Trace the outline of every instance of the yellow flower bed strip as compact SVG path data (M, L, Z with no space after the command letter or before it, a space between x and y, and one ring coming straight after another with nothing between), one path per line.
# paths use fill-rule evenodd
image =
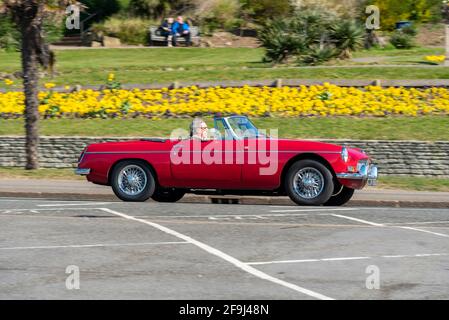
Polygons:
M429 88L425 89L407 88L384 88L376 86L369 86L362 88L344 87L328 84L320 85L276 88L268 87L252 87L228 88L214 87L202 89L195 86L177 89L136 89L130 90L118 89L98 91L84 90L68 93L46 91L39 94L40 103L39 112L44 117L77 117L81 118L116 117L158 117L162 115L184 115L243 114L255 117L268 115L284 117L315 116L373 116L382 117L390 115L398 115L415 116L431 114L449 115L449 88ZM22 117L24 109L24 92L0 92L0 118Z

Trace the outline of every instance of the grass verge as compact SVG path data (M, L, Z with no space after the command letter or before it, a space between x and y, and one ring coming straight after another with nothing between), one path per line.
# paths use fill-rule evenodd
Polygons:
M56 52L57 62L56 69L57 73L54 78L44 77L40 83L52 81L58 85L95 85L104 84L109 72L114 72L121 83L170 83L176 81L199 81L244 80L273 79L281 78L288 79L437 79L449 79L449 68L419 65L424 62L424 56L440 54L443 49L435 48L418 48L407 50L376 50L362 51L355 54L355 58L378 57L385 57L379 64L416 64L416 67L408 66L401 67L345 66L340 64L351 64L351 61L339 62L339 67L328 65L324 67L288 68L281 66L273 68L271 64L261 62L265 51L260 48L146 48L142 49L109 49L87 50L62 50ZM20 70L20 60L19 53L0 52L0 71L12 74ZM5 87L4 83L0 81L0 87ZM15 86L21 86L18 80Z
M377 140L396 140L445 141L449 140L449 116L423 116L421 117L397 117L375 118L340 117L324 118L317 117L305 118L256 118L252 119L260 129L279 129L279 137L288 138L321 139L354 139ZM168 137L174 129L181 128L188 130L191 119L171 119L151 120L140 118L134 119L49 119L40 121L40 135L53 136L127 136L146 137L163 136ZM0 135L24 135L24 121L20 119L12 119L8 120L0 120ZM212 118L206 118L209 127L213 126Z

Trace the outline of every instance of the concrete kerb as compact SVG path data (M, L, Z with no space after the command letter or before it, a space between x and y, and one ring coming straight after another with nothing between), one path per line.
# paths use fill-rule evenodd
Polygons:
M286 197L233 196L205 195L186 195L183 199L178 202L183 203L199 203L209 204L211 203L222 204L259 205L295 206L295 203ZM81 201L89 200L98 201L114 201L119 202L120 200L113 195L103 194L60 193L30 192L0 192L0 197L17 198L35 198L39 199ZM419 201L397 200L353 200L349 202L347 206L354 207L382 207L405 208L449 208L449 198L448 201Z

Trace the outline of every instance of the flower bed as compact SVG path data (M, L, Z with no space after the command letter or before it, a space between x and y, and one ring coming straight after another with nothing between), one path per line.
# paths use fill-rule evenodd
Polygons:
M183 116L224 114L243 114L255 117L266 116L294 117L307 116L371 116L382 117L392 115L418 116L428 114L449 115L449 89L441 88L418 89L412 88L383 88L372 85L364 88L344 87L325 84L321 86L284 87L280 88L262 87L223 88L215 87L200 89L195 86L170 90L166 88L158 90L127 90L110 88L101 91L85 90L64 93L52 91L52 85L46 85L47 90L39 94L40 105L38 110L43 117L111 118L118 117L146 117L157 118L163 116ZM0 118L22 117L24 109L24 94L20 92L0 93Z

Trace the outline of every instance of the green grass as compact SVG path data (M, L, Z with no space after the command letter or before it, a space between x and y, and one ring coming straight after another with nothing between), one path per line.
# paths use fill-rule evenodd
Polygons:
M418 56L423 57L429 55L442 55L445 53L444 48L424 47L417 47L409 49L400 50L389 47L382 49L374 49L357 51L352 55L356 58L363 57L374 57L397 56Z
M445 178L414 177L390 176L384 176L379 178L378 188L395 189L409 190L420 191L432 191L449 192L449 179Z
M378 188L383 189L413 190L416 191L434 191L449 192L449 179L445 178L412 177L392 176L381 176L378 182ZM0 175L1 179L43 179L66 180L75 180L82 181L86 179L84 177L76 176L73 171L73 169L51 169L27 170L20 168L4 167L0 167Z
M428 66L424 68L418 64L424 63L423 56L430 54L440 54L442 49L426 48L419 48L408 50L377 50L356 52L355 57L385 57L385 64L417 64L416 67L366 67L354 66L338 66L322 68L286 68L282 66L274 68L269 64L261 62L264 54L264 49L239 48L143 48L141 49L109 49L87 50L63 50L57 51L57 74L54 79L42 78L41 83L51 81L59 85L98 85L104 83L108 73L113 72L122 83L168 83L176 81L250 80L283 78L288 79L407 79L449 79L449 68ZM19 53L0 52L0 72L13 73L20 70L20 60ZM17 80L17 86L22 85ZM5 87L2 81L0 87Z
M86 178L75 175L73 169L66 168L62 169L48 169L30 170L26 170L22 168L10 167L0 167L0 175L1 179L44 179L67 180L84 180Z
M420 140L424 141L449 140L449 116L424 116L415 118L409 117L365 118L340 117L326 118L258 118L252 119L259 128L268 129L279 129L279 136L287 138L332 139L374 139L397 140ZM172 131L177 128L188 129L191 119L173 119L151 120L139 118L135 119L58 119L40 120L40 131L41 135L65 136L148 136L169 136ZM13 120L0 120L0 135L24 135L23 120L15 119ZM211 127L212 123L210 118L206 120Z

